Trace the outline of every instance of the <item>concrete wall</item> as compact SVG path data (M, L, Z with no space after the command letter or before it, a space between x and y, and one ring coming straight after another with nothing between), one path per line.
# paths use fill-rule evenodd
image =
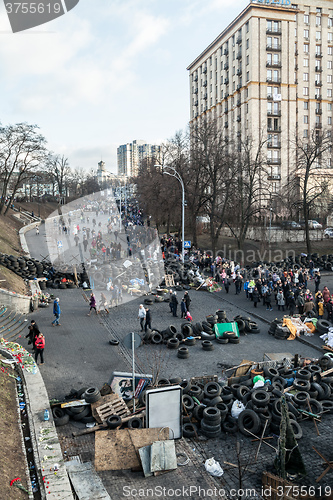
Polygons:
M30 230L35 228L41 224L41 221L38 221L23 227L19 230L19 233L20 241L22 249L26 255L30 257L30 254L28 246L26 242L25 233Z
M31 297L26 296L22 295L2 289L0 289L0 305L4 305L12 310L14 310L23 314L28 314L30 311L30 303Z
M258 241L269 240L270 238L271 243L288 242L305 242L305 234L304 230L291 230L273 229L272 228L270 232L268 228L253 227L248 229L247 235L247 239ZM319 241L323 240L323 230L310 230L310 239L313 241ZM224 227L222 231L222 236L233 237L233 235L229 228Z

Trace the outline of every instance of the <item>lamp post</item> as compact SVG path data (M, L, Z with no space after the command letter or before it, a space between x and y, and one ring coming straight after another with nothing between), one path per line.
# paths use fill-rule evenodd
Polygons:
M174 167L167 165L155 165L155 167L160 167L162 166L162 172L170 176L174 177L180 182L182 189L182 260L184 266L184 248L185 226L185 191L183 179L179 173Z

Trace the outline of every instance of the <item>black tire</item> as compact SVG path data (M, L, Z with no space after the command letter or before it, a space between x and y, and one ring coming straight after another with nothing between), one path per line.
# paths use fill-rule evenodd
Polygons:
M223 403L221 396L217 396L213 398L204 398L203 400L207 406L208 407L213 407L220 403Z
M179 341L180 343L184 338L184 337L182 333L178 333L175 335L175 339L176 337Z
M161 334L162 333L154 333L151 338L151 343L155 345L161 344L163 340L163 338Z
M259 416L252 410L244 410L239 414L238 419L238 426L241 433L248 436L251 435L246 431L248 430L253 433L257 435L260 431L261 427L261 421Z
M203 414L203 420L205 420L207 422L221 422L221 414L219 410L215 407L208 407L204 409Z
M204 387L204 393L206 397L211 398L221 395L222 389L220 385L216 382L208 382Z
M279 373L277 369L273 367L264 367L264 373L265 377L271 379L276 376L279 376Z
M270 400L270 394L263 390L255 390L255 391L251 393L251 397L253 404L254 404L259 407L263 407L267 406Z
M115 346L119 345L119 341L115 339L110 339L109 342L110 345Z
M189 337L193 336L193 330L192 325L187 323L188 324L183 324L181 328L181 332L184 336L185 337Z
M324 401L320 402L315 399L310 398L309 403L311 410L311 412L315 414L320 415L323 413L323 402ZM309 410L310 412L310 409Z
M167 342L167 348L172 349L178 349L179 345L179 340L176 338L170 338Z
M311 372L312 375L317 373L321 373L322 371L321 367L319 365L311 364L312 365L308 365L307 369Z
M84 406L83 411L77 414L74 414L72 418L75 421L82 421L83 418L88 416L90 412L90 408L88 406Z
M186 338L184 342L186 344L184 345L193 346L196 344L196 339L193 337L190 337Z
M223 337L230 340L232 338L236 338L236 333L232 331L226 331L223 333Z
M293 430L296 441L297 440L301 439L303 435L303 432L301 427L299 424L299 423L294 420L290 419L290 424Z
M321 382L320 385L324 391L324 399L327 400L331 397L331 389L329 385L324 382Z
M183 390L183 394L185 394L189 393L190 388L191 386L190 381L189 381L185 379L186 380L182 380L179 385L181 386Z
M221 421L213 425L211 422L208 422L203 419L201 422L201 429L202 431L213 432L217 432L221 430Z
M227 344L229 343L229 339L221 337L217 337L219 338L216 338L217 343L222 344Z
M200 402L203 398L203 390L197 385L191 385L188 394L192 397L194 397L197 398Z
M66 425L69 421L69 415L66 413L65 413L63 409L58 407L54 407L52 411L55 426L61 426Z
M239 344L240 342L240 338L238 337L234 337L236 338L229 338L229 343L232 344Z
M87 389L84 394L84 398L87 403L92 403L98 401L101 397L101 395L99 389L95 387L91 387Z
M200 404L195 407L193 411L193 418L194 418L199 421L201 421L203 417L203 412L206 407L202 404Z
M109 429L115 429L120 426L121 426L122 422L122 420L120 416L118 415L112 415L107 418L106 422Z
M197 426L193 423L189 422L188 423L184 423L182 428L183 432L183 437L188 438L196 437L198 430Z
M170 378L170 384L176 384L180 385L182 382L182 378L180 377L174 377Z
M237 423L226 420L222 424L222 430L227 433L234 434L238 431L238 427Z
M331 323L328 321L323 319L319 319L317 322L316 327L319 333L327 333L328 329L331 327Z
M333 413L333 401L329 400L322 400L321 403L323 410L326 413Z
M228 414L228 410L229 410L227 406L224 402L220 402L216 404L216 408L220 411L221 415L222 418L227 416L226 415Z
M296 393L293 398L294 403L299 407L307 406L307 402L310 398L310 397L308 393L303 391L299 391L301 392Z
M242 385L240 385L237 390L236 397L237 395L237 399L242 401L245 395L249 393L250 392L250 388L246 386Z
M311 384L309 380L301 379L296 378L293 383L293 384L296 390L303 391L309 392L310 390Z
M310 380L311 378L311 372L309 370L305 369L300 369L296 374L296 378L299 379L306 380Z
M187 410L185 411L190 411L194 409L195 405L193 398L188 394L184 394L182 397L182 400L183 408Z
M83 412L84 410L87 406L85 405L80 405L76 406L73 406L66 408L66 412L71 416L77 415Z
M208 438L217 438L219 437L221 432L220 430L215 432L210 432L206 430L202 431L203 435L207 437Z
M79 389L77 392L77 397L78 399L82 399L82 396L84 400L84 396L83 396L87 389L87 387L86 387Z
M203 340L202 342L202 346L203 350L208 351L212 351L214 350L214 346L212 342L208 340Z
M137 417L132 417L127 423L128 428L131 429L139 429L143 428L143 422L141 418Z
M187 359L189 356L189 352L187 347L180 347L178 350L177 354L178 358L183 359Z
M313 382L311 385L311 391L315 391L318 393L317 398L319 400L324 400L325 398L325 394L324 390L322 386L316 382Z
M162 379L159 379L157 384L160 388L162 386L166 386L170 385L170 380L165 378L160 378Z
M215 334L209 334L203 331L203 332L200 333L201 337L201 340L205 340L212 341L216 339L216 338Z

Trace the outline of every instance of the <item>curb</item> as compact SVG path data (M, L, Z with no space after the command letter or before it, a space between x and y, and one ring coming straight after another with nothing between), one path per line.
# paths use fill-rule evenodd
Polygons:
M36 472L38 476L41 498L51 500L60 500L64 498L74 500L73 494L67 473L58 437L49 403L48 396L43 379L38 368L36 375L22 369L20 365L16 362L15 366L19 372L23 383L24 388L31 440L36 468ZM0 348L0 352L7 358L14 359L9 351L4 348ZM45 422L43 416L45 408L49 410L50 420ZM45 449L48 442L52 445L52 450ZM55 472L54 468L54 464L58 464L59 470Z
M25 234L27 232L34 228L39 227L37 226L41 225L41 221L36 221L38 222L35 222L23 227L19 230L19 234L21 246L24 253L30 258L32 258L31 257L28 246L26 241Z

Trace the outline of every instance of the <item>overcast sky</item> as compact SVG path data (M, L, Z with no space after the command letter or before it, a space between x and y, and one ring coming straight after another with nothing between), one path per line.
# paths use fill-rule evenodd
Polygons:
M42 26L13 35L2 1L0 5L0 81L1 108L0 119L3 124L25 122L38 124L50 150L68 156L71 167L95 168L102 156L108 169L116 173L116 147L136 139L143 139L150 143L159 143L173 136L176 131L186 128L189 118L189 88L187 67L248 3L248 0L81 0L75 8L63 16Z

